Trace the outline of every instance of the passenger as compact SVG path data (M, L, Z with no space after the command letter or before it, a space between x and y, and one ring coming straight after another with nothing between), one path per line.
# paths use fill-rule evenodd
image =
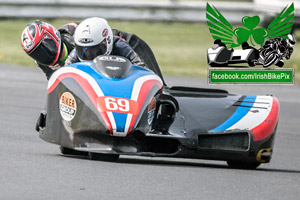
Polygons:
M69 54L74 48L75 46L73 38L74 33L79 23L69 23L64 25L57 30L56 28L49 24L40 20L36 20L26 26L21 36L21 42L23 49L26 53L28 55L34 59L37 64L43 71L48 79L54 71L60 67L65 65L65 62Z

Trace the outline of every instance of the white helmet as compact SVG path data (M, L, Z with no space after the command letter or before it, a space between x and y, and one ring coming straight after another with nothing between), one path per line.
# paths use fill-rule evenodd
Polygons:
M291 34L288 34L286 38L287 44L291 47L293 47L294 46L296 42L296 38L295 35Z
M89 18L81 22L75 31L74 37L76 53L78 57L81 61L93 60L96 57L100 55L108 55L111 53L113 46L113 34L111 29L106 20L102 18L95 17Z

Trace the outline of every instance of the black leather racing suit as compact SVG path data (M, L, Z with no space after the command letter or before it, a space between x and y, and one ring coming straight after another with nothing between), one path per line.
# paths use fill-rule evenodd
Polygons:
M127 42L127 41L120 37L114 35L113 38L113 46L112 51L110 55L112 55L121 56L126 58L131 61L132 64L145 67L144 66L146 65L144 63L139 56L132 48ZM71 63L79 62L78 56L76 55L76 51L74 48L73 50L70 54L68 59L72 60L71 61Z

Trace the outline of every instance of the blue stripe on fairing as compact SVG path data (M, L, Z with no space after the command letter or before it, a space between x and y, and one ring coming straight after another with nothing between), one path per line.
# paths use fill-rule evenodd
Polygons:
M117 130L115 131L119 132L123 132L125 131L125 127L126 123L127 115L126 113L117 113L113 112L112 114L113 114L116 124L116 128Z
M255 101L256 97L257 96L246 96L241 104L231 116L223 123L217 127L211 130L211 132L219 131L223 131L229 128L235 124L243 118L249 111L253 105ZM243 107L246 106L248 107Z
M154 73L142 67L137 66L133 65L131 72L124 77L117 79L113 78L109 78L96 71L93 67L93 61L87 61L85 62L81 62L70 65L68 67L76 68L90 75L97 83L105 96L110 96L130 99L131 97L133 87L136 80L140 77L148 75L153 75ZM116 113L112 112L116 123L117 132L124 132L126 123L127 115L126 113Z

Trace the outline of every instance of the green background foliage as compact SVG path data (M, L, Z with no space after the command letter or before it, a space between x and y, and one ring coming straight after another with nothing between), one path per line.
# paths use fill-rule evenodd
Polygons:
M159 65L164 75L173 76L182 76L207 78L207 73L209 66L207 63L207 57L206 53L207 49L211 47L214 41L210 34L206 23L191 23L145 22L108 21L111 27L125 31L135 33L147 42L153 50ZM0 63L29 66L35 66L34 62L22 49L20 41L21 34L26 25L35 19L17 19L15 20L1 20L0 25L1 29L0 34ZM297 42L290 60L285 60L285 67L291 67L295 68L296 74L296 82L300 84L300 42ZM81 19L75 20L43 20L57 27L59 27L66 23L74 21L80 22ZM300 36L300 30L295 34Z

